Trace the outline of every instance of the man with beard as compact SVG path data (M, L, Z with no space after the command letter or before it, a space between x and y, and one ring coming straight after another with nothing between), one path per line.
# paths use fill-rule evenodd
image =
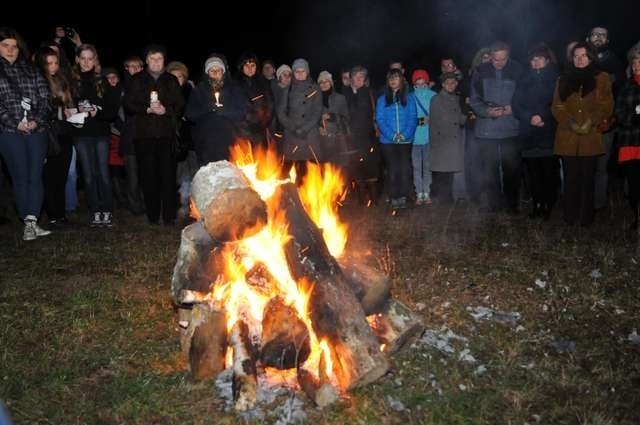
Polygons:
M589 47L593 51L596 56L596 66L602 71L608 74L611 82L613 94L615 98L619 89L624 83L624 67L622 63L609 46L609 32L607 28L598 26L592 28L586 40ZM594 202L596 211L603 208L607 205L608 188L609 184L607 170L612 149L614 134L613 128L614 126L613 117L609 117L599 124L599 129L602 133L602 139L606 153L598 158L595 178L596 182Z

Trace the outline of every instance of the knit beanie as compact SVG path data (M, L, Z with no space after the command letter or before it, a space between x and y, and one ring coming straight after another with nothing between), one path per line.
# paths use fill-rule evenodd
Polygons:
M294 60L292 65L291 67L294 72L297 69L304 69L309 75L310 71L308 62L305 59L299 58L295 60Z
M459 82L460 78L459 74L458 74L454 72L446 72L440 75L440 82L443 83L447 80L449 79L453 79Z
M332 74L331 74L327 71L323 71L318 75L317 82L319 83L322 81L328 81L332 84L330 85L333 86L333 79Z
M431 80L427 71L423 69L417 69L413 71L411 79L412 83L413 84L414 84L420 79L424 79L427 84Z
M280 66L279 66L276 71L276 77L279 81L281 75L285 72L290 72L288 73L292 74L292 70L291 67L285 64L284 64Z
M216 56L212 56L206 60L204 67L205 73L209 74L208 73L210 69L216 67L220 69L224 72L226 72L226 67L223 60Z

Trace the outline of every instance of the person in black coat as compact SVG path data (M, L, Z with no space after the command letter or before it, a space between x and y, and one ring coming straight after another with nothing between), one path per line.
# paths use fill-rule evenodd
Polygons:
M202 166L214 161L229 159L229 149L238 135L237 126L245 118L246 110L246 100L242 91L232 82L228 70L228 65L224 56L219 54L213 54L205 61L204 70L206 75L192 91L186 108L185 117L194 124L191 135L193 140L198 163Z
M553 151L556 127L556 123L551 112L551 108L558 71L555 59L550 49L543 43L532 48L528 54L530 68L518 84L514 95L513 106L514 115L520 122L519 128L523 143L522 155L528 175L531 194L533 199L533 209L530 216L548 219L556 202L560 181L558 158L554 156Z
M184 101L181 88L176 77L164 70L166 51L161 45L147 46L145 57L147 69L133 76L129 88L124 97L124 109L132 115L133 139L140 172L140 178L143 191L147 217L151 224L158 224L161 211L164 225L173 225L176 214L176 167L175 148L177 123L184 107Z
M267 129L270 125L272 121L274 110L272 94L267 84L264 79L260 78L257 72L258 66L258 59L256 55L252 53L244 53L240 58L237 66L239 73L237 81L239 88L243 91L247 104L247 108L246 115L239 128L242 137L250 141L253 147L261 147L266 148L267 136Z

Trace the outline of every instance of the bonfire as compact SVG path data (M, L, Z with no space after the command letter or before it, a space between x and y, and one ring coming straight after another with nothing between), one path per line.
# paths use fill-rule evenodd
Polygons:
M340 170L329 164L307 163L307 173L300 183L295 173L285 174L274 148L253 152L249 143L241 142L231 148L231 161L212 162L199 170L193 179L191 210L196 221L183 229L180 247L172 281L172 296L179 309L182 347L193 379L213 379L226 369L233 368L234 407L241 412L256 406L259 375L295 376L294 389L302 389L317 405L324 406L334 402L354 388L371 383L388 371L388 357L424 329L420 320L405 306L390 296L390 278L364 262L348 244L348 226L339 219L339 206L345 197L345 180Z

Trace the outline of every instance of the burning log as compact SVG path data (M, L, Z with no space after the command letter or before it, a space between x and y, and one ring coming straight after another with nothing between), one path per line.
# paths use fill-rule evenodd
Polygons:
M384 352L392 354L398 351L409 341L422 334L425 328L423 323L419 316L414 313L411 309L399 301L391 298L387 303L382 311L374 316L369 317L371 327L381 343L385 344Z
M230 344L233 349L233 374L232 387L235 409L239 411L245 411L254 407L257 401L257 380L256 363L249 334L249 328L244 322L239 321L232 327L230 338Z
M224 270L221 255L221 247L216 245L205 229L202 222L196 222L185 227L181 234L181 241L177 256L177 260L173 272L171 288L172 298L176 304L189 304L201 301L205 294L210 291L210 286Z
M313 373L301 368L297 369L297 379L300 386L310 399L319 407L325 407L336 402L339 398L339 396L335 389L329 382L325 381L321 378L316 377Z
M367 323L363 309L335 259L330 254L319 230L306 213L302 205L295 185L289 183L278 187L279 210L284 211L289 224L289 232L292 237L285 247L287 261L291 274L296 281L304 279L314 286L309 302L310 318L318 338L327 340L332 353L333 370L342 388L347 390L370 383L382 376L388 369L388 363L384 355L380 352L378 342Z
M250 183L241 171L228 161L217 161L200 168L194 177L192 184L192 198L199 213L203 220L206 231L217 241L230 241L256 233L267 221L266 205L260 197L251 187Z
M196 380L212 379L225 368L225 356L227 345L226 320L226 313L223 307L217 303L206 303L204 304L197 304L193 306L186 331L182 334L181 343L183 351L189 360L189 366L192 377ZM182 315L181 319L188 319Z
M392 284L391 279L386 275L354 258L340 258L338 261L345 276L352 285L353 290L356 296L359 300L366 315L380 312L389 298Z
M285 305L281 297L274 297L268 303L264 311L262 325L263 325L261 359L263 364L280 369L287 369L295 367L301 364L308 358L310 351L309 333L306 326L297 316L296 310L292 307Z

